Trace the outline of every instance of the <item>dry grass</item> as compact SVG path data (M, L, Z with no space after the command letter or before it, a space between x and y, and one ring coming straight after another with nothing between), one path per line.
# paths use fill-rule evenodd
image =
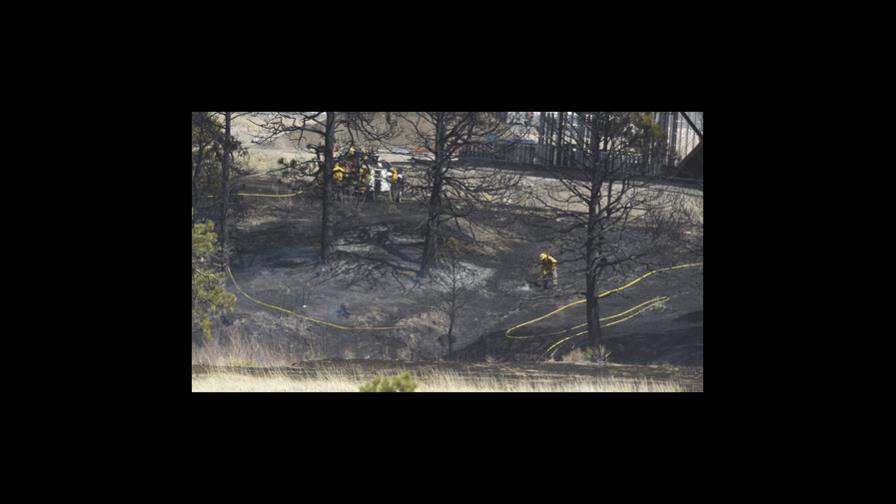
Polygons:
M222 343L221 337L201 345L192 344L192 365L199 365L244 367L268 367L287 366L300 359L298 355L290 355L282 348L271 347L261 344L255 339L245 337L238 328L228 327L219 330L227 333L227 343ZM300 360L312 360L313 355L303 355Z
M292 159L296 159L300 161L312 158L308 155L297 154L295 151L290 151L274 149L256 149L250 148L248 158L243 159L243 165L247 168L254 174L264 174L279 169L277 161L280 158L284 158L287 162Z
M572 377L568 379L521 379L501 380L496 378L463 376L451 371L411 372L418 385L417 392L681 392L686 390L676 382L659 382L648 380L603 379L584 377ZM272 373L266 376L256 376L234 372L223 372L194 376L192 387L193 392L358 392L359 386L373 377L356 369L328 369L324 368L311 377L290 377L280 373Z

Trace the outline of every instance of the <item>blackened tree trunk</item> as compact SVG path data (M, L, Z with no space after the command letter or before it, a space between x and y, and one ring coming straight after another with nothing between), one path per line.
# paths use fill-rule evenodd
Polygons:
M324 141L324 163L322 176L323 180L321 236L321 244L320 255L322 264L327 264L330 255L332 238L332 221L330 213L330 198L332 183L332 173L334 156L333 151L335 140L335 112L327 112L326 117Z
M594 205L589 205L589 223L587 232L586 251L586 311L589 346L593 347L597 344L602 344L602 330L599 323L600 313L597 287L599 274L598 263L600 259L598 242L599 238L596 229L596 213Z
M658 159L660 165L661 171L658 175L665 175L668 167L670 152L668 148L669 138L669 112L659 112L660 116L660 128L664 135L662 145L660 148Z
M557 133L555 162L557 166L562 166L563 158L563 152L562 148L563 134L565 112L558 112L558 120Z
M447 358L448 360L452 359L453 355L453 344L454 340L453 333L453 328L455 320L455 316L453 312L449 318L449 325L447 337L448 341L448 349ZM452 313L455 309L454 305L451 307Z
M594 347L598 344L602 344L602 330L599 323L599 301L597 297L597 282L596 275L592 272L586 273L586 288L587 294L586 311L588 334L588 340L589 346Z
M232 157L231 148L231 116L232 112L224 112L225 124L224 146L222 158L222 169L221 192L219 204L219 234L223 248L226 261L227 255L229 240L227 218L230 196L230 184L229 177Z
M641 145L640 152L641 156L639 170L641 175L647 175L648 171L651 145L650 146L651 137L648 133L650 126L649 122L644 121L646 124L642 127L645 133L640 141Z
M603 177L600 171L603 167L598 155L599 141L599 136L594 134L590 147L592 151L591 161L591 172L590 197L588 201L588 219L586 229L586 311L589 346L593 347L597 344L602 344L602 332L599 322L600 315L598 294L597 290L600 270L597 263L601 260L600 255L601 235L598 214ZM598 121L596 116L592 118L591 131L598 132Z
M546 118L545 148L545 163L548 165L553 165L554 161L553 146L553 136L555 120L553 115L548 115Z
M204 160L204 150L206 146L203 140L203 135L201 129L197 139L198 147L196 155L193 160L192 179L192 207L195 209L199 200L197 180L200 174Z
M444 152L445 132L444 118L438 115L435 119L434 162L431 175L433 179L428 209L428 218L426 222L423 254L419 276L423 277L427 276L436 259L437 251L437 235L442 202L441 202L444 180L443 164L447 162Z
M432 189L430 196L428 212L428 218L426 223L425 232L423 256L419 276L427 276L435 260L437 252L437 242L438 220L441 213L441 196L443 188L443 183L442 170L437 166L434 170L434 177Z
M670 112L671 132L669 138L669 161L670 167L674 167L677 156L678 148L678 134L679 114L675 112Z

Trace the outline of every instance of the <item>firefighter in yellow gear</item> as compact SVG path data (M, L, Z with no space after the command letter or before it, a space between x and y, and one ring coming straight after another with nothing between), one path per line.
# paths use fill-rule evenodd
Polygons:
M357 203L359 203L363 200L367 199L368 195L368 191L371 177L370 170L362 166L358 170L354 179L353 178L354 186L354 193L356 197L358 197Z
M336 182L341 183L343 179L346 172L345 168L341 166L341 164L337 162L333 169L333 178Z
M365 191L367 190L370 183L371 177L371 173L369 168L362 166L360 170L359 184L361 189Z
M334 194L336 201L342 202L343 198L343 194L345 191L343 183L344 178L346 173L346 170L338 161L334 166L332 174L334 185Z
M399 175L398 171L394 166L390 166L389 170L390 190L390 195L393 202L397 203L401 201L401 195L404 183L403 177Z
M350 160L350 170L360 171L364 166L364 154L362 149L356 149L353 145L349 151L348 159Z
M542 270L542 280L545 288L557 288L557 270L556 266L558 261L556 259L546 252L541 252L539 256Z

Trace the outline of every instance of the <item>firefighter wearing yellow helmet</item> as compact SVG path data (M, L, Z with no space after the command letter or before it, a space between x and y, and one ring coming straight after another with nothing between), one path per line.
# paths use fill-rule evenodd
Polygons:
M334 166L332 175L334 184L334 192L336 200L341 202L343 199L343 194L345 190L343 182L346 172L346 170L338 161Z
M341 183L343 179L346 172L345 168L337 161L333 169L333 178L337 183Z
M395 203L401 202L401 195L404 184L403 175L400 174L395 166L387 162L383 162L383 165L388 167L389 175L391 200Z
M556 259L546 252L541 252L539 258L542 270L542 276L541 276L544 288L557 288L557 270L556 266L558 261Z

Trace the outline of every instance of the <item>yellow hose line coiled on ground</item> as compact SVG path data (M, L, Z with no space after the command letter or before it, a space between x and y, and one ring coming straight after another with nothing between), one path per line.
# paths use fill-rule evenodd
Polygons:
M542 320L571 307L585 302L587 300L583 299L568 304L554 310L544 315L526 322L517 325L510 328L505 332L505 336L512 339L528 339L536 336L511 336L510 333L516 329L530 325ZM556 334L555 332L550 334Z
M250 301L262 306L289 314L311 322L341 330L352 331L374 331L404 329L404 326L357 327L345 326L307 316L254 298L244 291L236 281L228 264L226 270L237 291ZM577 325L565 330L544 335L522 336L510 336L510 332L524 326L533 324L571 307L585 302L584 299L567 304L544 315L512 327L505 332L505 337L517 339L526 339L538 336L556 335L585 326L586 323ZM611 322L603 327L608 327L625 321L639 314L654 304L670 299L664 295L642 303L619 313L598 319L604 321L620 317L633 311L638 310L625 318ZM704 265L702 262L682 265L654 270L621 287L603 292L598 297L604 297L612 293L621 291L633 285L651 275L659 272ZM547 349L546 353L569 339L588 333L584 331L560 340Z
M607 317L600 318L599 321L605 321L625 315L646 305L652 304L668 300L669 296L659 296L621 312ZM580 328L586 326L588 322L582 323L559 332L547 334L543 336L562 334L561 333ZM621 320L613 322L602 327L608 327L626 320L640 313L640 311L632 315Z
M673 270L699 266L703 266L703 261L698 263L691 263L658 269L651 271L637 278L631 282L621 287L614 289L612 289L598 295L599 298L606 296L612 293L618 292L630 287L644 279L656 273Z
M236 281L228 265L226 268L229 276L235 287L241 294L254 303L298 317L309 321L315 323L342 330L351 331L351 330L362 331L376 331L402 329L403 326L366 327L354 327L344 326L303 315L287 309L258 300L252 297L243 290Z
M607 317L599 319L601 321L607 320L624 315L634 310L639 310L626 317L609 323L601 327L608 327L628 320L641 313L654 305L669 299L667 296L661 296L642 303L623 312ZM549 353L554 349L563 343L573 338L586 334L588 331L586 330L564 338L556 342L545 350L545 354ZM568 329L570 330L587 325L587 322Z
M505 336L512 339L526 339L538 336L543 336L559 334L566 331L551 333L545 335L525 336L511 336L510 333L518 329L538 322L578 304L586 303L586 299L582 299L565 305L537 318L521 323L510 328L505 332ZM654 274L661 272L698 266L702 266L703 262L691 263L653 270L637 278L623 286L600 293L597 297L600 298L607 296L613 293L619 292L632 286L644 279Z

